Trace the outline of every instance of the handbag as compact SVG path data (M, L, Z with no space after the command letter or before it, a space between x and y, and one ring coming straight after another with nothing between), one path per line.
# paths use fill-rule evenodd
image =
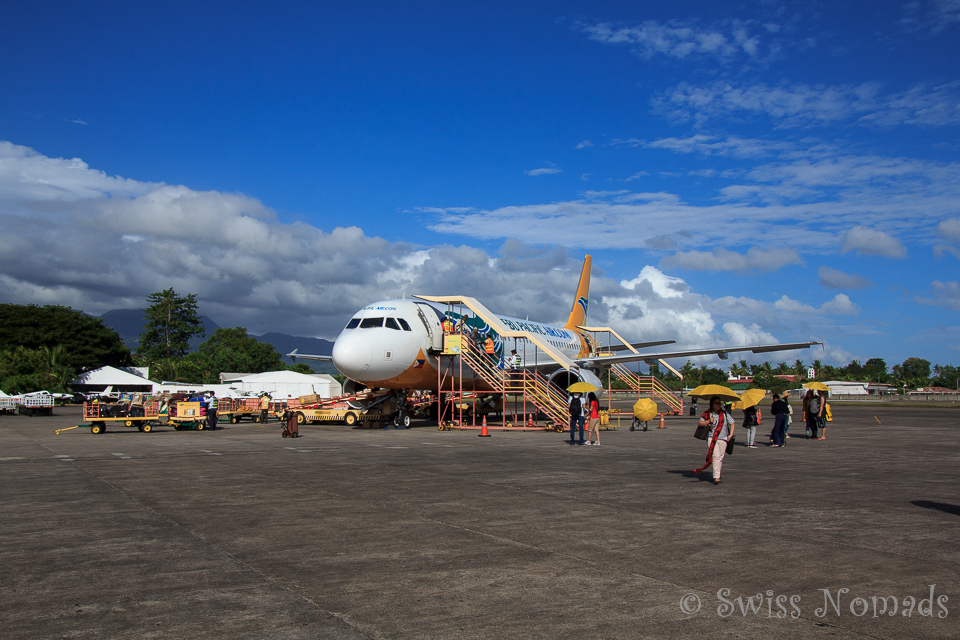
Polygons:
M700 440L707 440L710 432L711 428L710 426L700 426L698 425L695 432L694 437Z
M726 455L732 455L734 451L735 441L735 436L733 436L728 439L725 451Z

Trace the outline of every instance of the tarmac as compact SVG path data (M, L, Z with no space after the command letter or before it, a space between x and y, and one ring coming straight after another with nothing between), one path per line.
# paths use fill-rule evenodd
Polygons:
M667 418L667 429L602 431L601 446L571 446L557 433L446 431L417 422L408 430L351 429L343 426L303 426L298 439L282 439L279 423L226 425L216 432L175 431L163 426L148 434L119 426L97 436L82 428L53 434L79 420L77 408L58 408L54 417L0 416L0 638L19 638L764 638L958 638L960 632L960 415L956 410L837 406L825 441L807 441L796 423L784 449L739 447L723 464L723 484L713 485L708 471L695 478L691 470L703 464L707 446L693 437L694 417ZM758 441L773 426L764 418Z

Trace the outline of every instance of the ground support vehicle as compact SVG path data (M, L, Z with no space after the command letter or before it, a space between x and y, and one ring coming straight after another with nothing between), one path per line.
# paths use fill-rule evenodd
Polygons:
M343 395L318 401L312 404L302 404L297 400L287 401L285 408L276 413L279 420L284 421L285 412L292 411L297 414L298 424L311 423L335 423L344 424L351 427L360 424L373 428L382 427L396 412L396 406L392 399L392 394L387 391L365 391L360 393Z
M17 406L17 401L19 400L19 396L9 396L5 397L0 397L0 414L7 413L12 414L16 412Z
M261 413L261 402L259 398L218 398L218 420L228 421L234 425L247 417L254 422L258 421Z
M28 394L19 396L16 402L18 413L31 416L38 414L52 416L55 401L52 395L44 393L42 394Z
M171 401L168 406L168 413L165 420L163 415L160 416L160 421L172 424L175 430L194 430L201 431L207 429L206 414L206 408L204 403L197 401Z
M107 425L131 427L136 426L140 432L147 433L151 432L159 419L158 409L160 403L155 400L148 400L138 402L110 404L105 403L85 402L83 406L83 418L90 423L55 431L57 434L68 429L84 427L89 427L92 434L100 434L107 431Z

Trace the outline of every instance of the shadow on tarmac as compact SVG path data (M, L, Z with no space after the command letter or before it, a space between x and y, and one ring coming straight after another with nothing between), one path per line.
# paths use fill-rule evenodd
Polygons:
M922 500L911 501L911 504L924 508L932 509L944 512L956 516L960 516L960 505Z

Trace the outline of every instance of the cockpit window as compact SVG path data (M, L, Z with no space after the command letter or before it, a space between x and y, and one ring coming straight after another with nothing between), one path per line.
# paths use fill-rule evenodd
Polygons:
M360 324L360 329L373 328L378 328L383 326L384 317L369 317L363 319Z
M394 318L387 317L385 323L386 328L397 330L401 330L399 326Z
M401 318L398 318L398 321L404 331L412 331L410 326L405 319Z
M348 323L345 328L348 329L352 329L357 328L360 323L360 319L358 318L352 318Z

